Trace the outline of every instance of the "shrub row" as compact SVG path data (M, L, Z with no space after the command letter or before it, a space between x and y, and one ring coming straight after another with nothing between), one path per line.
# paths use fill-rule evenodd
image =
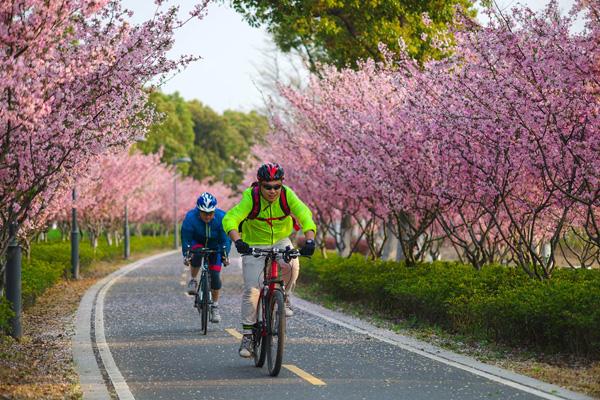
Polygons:
M22 269L22 302L24 309L35 303L35 299L60 279L69 275L70 271L70 242L51 242L49 243L33 243L29 260L23 254ZM80 246L80 271L84 273L89 270L94 261L115 261L123 258L123 246L110 246L103 242L94 250L87 241L81 241ZM161 237L132 237L130 244L131 254L140 253L156 249L166 249L173 245L173 237L159 236ZM5 298L0 297L0 331L6 329L11 313Z
M503 266L487 266L478 272L470 266L452 262L423 263L410 268L401 262L371 261L359 256L348 258L316 256L302 263L301 282L316 285L321 291L345 301L358 301L384 313L402 318L412 318L440 326L452 332L472 335L479 338L547 351L583 354L596 358L600 357L600 271L564 269L556 272L551 280L542 281L533 280L517 269Z

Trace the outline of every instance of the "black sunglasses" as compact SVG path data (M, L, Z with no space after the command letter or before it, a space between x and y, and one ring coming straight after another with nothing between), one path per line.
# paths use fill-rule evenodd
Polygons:
M264 184L262 184L262 186L265 190L269 191L270 190L277 190L281 189L282 185L278 184L274 185Z

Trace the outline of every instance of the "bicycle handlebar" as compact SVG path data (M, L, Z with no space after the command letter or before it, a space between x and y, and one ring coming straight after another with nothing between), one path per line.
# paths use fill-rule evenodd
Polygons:
M280 255L286 260L296 258L300 256L299 250L292 248L288 247L284 249L276 248L268 249L254 248L250 248L250 252L246 253L240 255L245 256L253 256L257 258L263 256L270 256L268 255L275 256Z
M225 249L219 250L212 249L208 248L199 248L195 249L188 249L187 252L191 254L202 254L225 253Z
M184 256L188 259L191 259L191 255L193 254L197 254L206 255L220 253L222 256L224 261L227 262L228 258L228 256L226 253L226 248L224 245L222 248L218 250L204 247L194 249L188 248L186 251L186 256Z

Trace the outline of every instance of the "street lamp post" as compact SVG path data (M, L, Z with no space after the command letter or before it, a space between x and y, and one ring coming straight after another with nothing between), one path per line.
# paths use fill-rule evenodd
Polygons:
M128 218L128 205L126 201L125 205L124 216L124 259L128 259L130 256L130 232Z
M125 199L124 218L123 232L124 238L123 242L124 246L124 259L129 259L131 253L130 250L130 230L128 218L128 198ZM138 143L145 142L146 138L143 136L138 136L133 139Z
M236 170L232 168L225 168L225 169L221 171L220 178L221 182L223 182L224 184L225 176L236 172Z
M179 247L178 227L177 212L177 172L175 169L174 182L174 204L173 209L174 231L174 249L178 249ZM191 162L191 159L188 157L180 157L172 161L172 164L176 166L177 164L182 163Z
M79 279L79 230L77 224L76 195L77 196L75 187L72 191L72 210L71 251L71 274L72 278L76 280Z
M175 172L174 181L174 203L173 208L174 230L174 243L173 247L174 249L178 249L179 245L178 240L178 230L177 209L177 172Z
M6 298L11 303L11 307L14 314L9 320L10 330L10 334L13 338L20 339L22 335L21 319L22 305L22 277L21 254L21 248L18 242L17 234L19 225L15 222L9 224L9 244L6 257Z

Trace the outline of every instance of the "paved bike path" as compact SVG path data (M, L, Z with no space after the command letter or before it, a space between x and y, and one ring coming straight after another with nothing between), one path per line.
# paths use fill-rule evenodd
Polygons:
M247 399L251 397L267 398L312 399L521 399L560 398L550 394L540 396L505 385L401 348L395 345L297 308L295 316L288 320L288 332L283 364L291 365L290 369L283 368L277 378L269 377L265 368L255 368L251 360L241 359L237 354L239 340L233 336L239 329L241 282L239 258L223 272L223 289L220 303L223 320L220 324L210 324L207 337L200 334L200 317L192 305L192 298L184 294L184 285L187 281L179 254L173 254L149 262L114 281L103 299L103 327L108 349L133 399ZM290 370L298 369L309 374L308 381ZM323 382L320 386L309 382L311 376Z

